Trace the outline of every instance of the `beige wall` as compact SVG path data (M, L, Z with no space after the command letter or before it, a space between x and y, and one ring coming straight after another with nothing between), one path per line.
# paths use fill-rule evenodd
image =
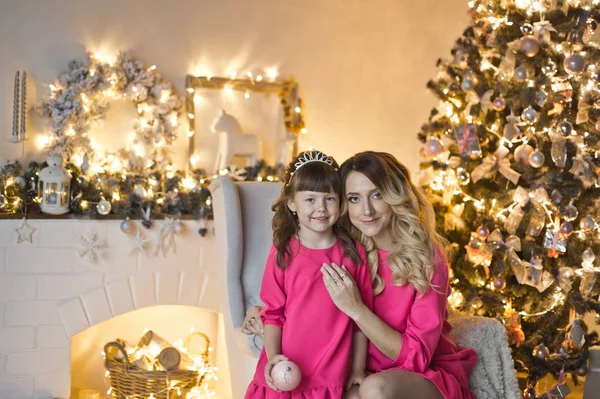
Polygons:
M419 0L194 0L1 0L0 6L0 157L4 160L24 157L44 159L31 139L24 147L16 147L8 142L12 124L12 96L15 70L26 70L30 78L29 98L31 104L47 93L46 84L57 76L72 58L82 58L86 48L110 52L130 48L145 64L155 64L182 94L185 74L193 72L200 65L217 76L232 67L240 71L277 65L282 75L292 75L299 81L305 103L308 134L301 143L301 148L315 146L342 159L362 149L388 150L394 153L414 170L418 165L416 133L435 102L434 97L425 90L425 83L436 73L435 62L438 57L449 55L449 50L468 22L466 0ZM31 115L28 136L32 139L42 128L41 121Z

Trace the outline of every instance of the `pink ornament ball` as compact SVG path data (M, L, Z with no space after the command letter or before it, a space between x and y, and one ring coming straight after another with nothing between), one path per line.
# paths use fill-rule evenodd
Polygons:
M271 375L274 381L275 386L282 391L290 391L295 389L299 385L302 378L301 372L298 366L294 363L290 361L282 361L275 364L271 372Z

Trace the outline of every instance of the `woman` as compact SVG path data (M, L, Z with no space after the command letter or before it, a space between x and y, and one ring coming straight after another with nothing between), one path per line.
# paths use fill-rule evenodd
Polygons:
M379 152L362 152L345 161L340 169L344 192L343 219L351 232L367 250L375 297L372 311L362 302L355 283L348 275L344 266L324 265L322 271L325 284L332 299L338 308L351 317L370 341L367 362L367 377L357 386L353 386L347 393L348 398L363 398L476 399L468 388L468 376L477 359L473 350L457 348L449 336L450 326L447 321L448 269L444 254L446 242L435 230L435 217L431 206L422 193L411 181L409 171L390 154ZM258 333L262 327L253 316L255 308L249 311L244 331Z

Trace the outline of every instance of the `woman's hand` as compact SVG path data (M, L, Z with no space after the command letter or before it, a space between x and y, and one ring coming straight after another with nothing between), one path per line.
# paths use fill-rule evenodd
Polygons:
M346 391L350 390L354 385L360 386L365 379L366 378L366 374L364 370L353 370L347 380L345 388Z
M241 328L242 333L249 335L254 334L262 337L264 332L264 327L261 319L260 318L260 312L262 307L255 305L250 307L247 312Z
M328 292L335 305L343 312L350 317L354 319L360 311L364 304L360 295L357 285L344 266L340 267L334 263L330 265L324 264L321 269L323 275L323 279Z
M282 392L274 385L274 381L271 375L272 370L275 365L280 362L289 360L285 355L279 354L272 357L268 362L265 367L264 375L267 385L272 389L278 392Z

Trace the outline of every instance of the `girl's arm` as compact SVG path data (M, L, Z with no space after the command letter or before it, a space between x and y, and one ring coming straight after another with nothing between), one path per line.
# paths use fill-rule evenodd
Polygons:
M352 371L359 372L364 372L366 365L367 354L368 340L365 334L361 332L355 332L353 335L353 343L352 366Z
M264 326L264 335L263 335L265 351L266 351L267 359L270 360L275 356L281 354L281 344L282 328L278 326L272 324L268 324Z
M275 247L272 247L268 256L262 281L260 295L261 299L265 305L262 309L261 314L261 319L264 324L264 347L268 361L265 366L264 373L265 379L268 386L275 391L280 391L275 387L271 372L274 365L279 362L288 359L282 354L281 345L282 329L285 322L285 311L286 297L284 281L284 273L276 264L276 257L277 253Z

